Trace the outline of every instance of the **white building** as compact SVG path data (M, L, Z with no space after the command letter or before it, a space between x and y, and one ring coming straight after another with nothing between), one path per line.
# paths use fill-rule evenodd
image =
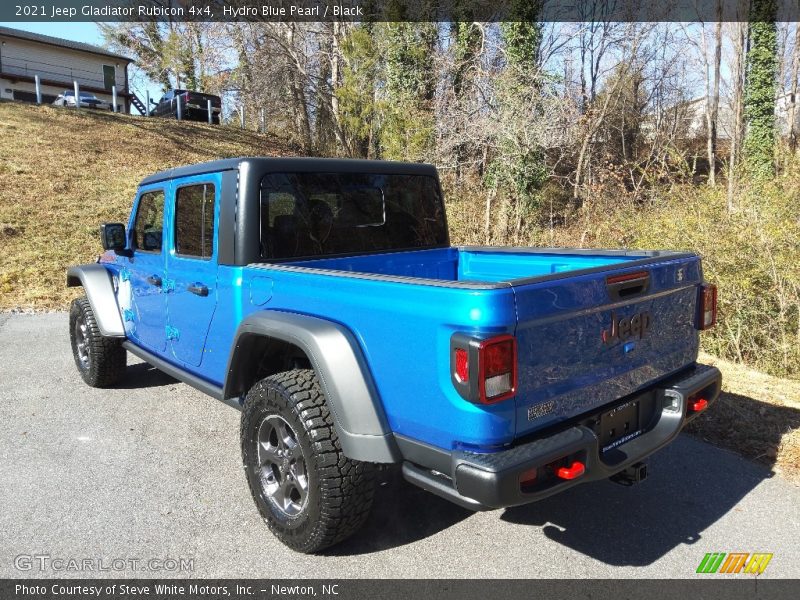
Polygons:
M707 134L706 105L707 97L700 97L685 102L670 108L664 117L677 121L676 125L679 136L685 139L704 138ZM795 122L795 127L800 126L800 106L795 107L795 103L798 99L793 94L781 93L776 99L775 113L778 136L785 137L790 134L792 116ZM727 141L732 139L735 121L734 111L725 100L721 97L718 112L718 121L717 128L719 141Z
M118 106L121 112L130 112L131 103L138 104L138 99L130 93L128 82L128 65L133 61L125 56L112 53L97 46L4 27L0 27L0 99L36 102L34 77L39 76L43 103L51 103L57 95L74 88L74 80L78 82L80 90L93 93L100 99L112 103L112 86L116 86Z

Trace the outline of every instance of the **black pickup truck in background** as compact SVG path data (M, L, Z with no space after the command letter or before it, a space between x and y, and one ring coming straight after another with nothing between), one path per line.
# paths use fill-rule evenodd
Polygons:
M188 120L203 121L208 121L208 101L211 101L212 124L219 124L221 112L221 100L220 96L179 89L167 91L159 102L152 101L155 105L149 115L170 118L178 118L179 110L178 104L180 103L180 118Z

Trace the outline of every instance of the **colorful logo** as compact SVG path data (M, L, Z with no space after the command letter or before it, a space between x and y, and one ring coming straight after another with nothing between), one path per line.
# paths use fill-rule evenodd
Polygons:
M702 560L697 568L696 572L704 574L734 574L743 573L759 575L763 573L774 555L771 553L707 553Z

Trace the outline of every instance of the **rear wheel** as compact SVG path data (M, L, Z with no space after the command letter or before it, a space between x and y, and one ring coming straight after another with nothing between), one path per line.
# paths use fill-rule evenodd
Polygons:
M90 304L87 298L83 297L72 302L69 321L71 345L76 366L83 380L92 387L106 387L112 385L121 379L125 372L127 359L127 351L122 347L120 339L105 337L101 334Z
M267 377L256 384L247 395L242 416L241 437L243 461L252 496L261 515L274 535L293 550L309 553L316 552L344 540L360 528L368 516L372 502L374 486L374 465L352 460L344 456L325 400L313 371L297 369Z

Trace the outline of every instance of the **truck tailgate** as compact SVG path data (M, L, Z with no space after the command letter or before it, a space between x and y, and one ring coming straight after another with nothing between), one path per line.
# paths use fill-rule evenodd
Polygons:
M699 258L684 256L642 266L613 266L601 272L514 285L518 321L517 331L519 379L516 400L516 436L520 437L542 427L586 413L634 392L696 361L700 338L694 324L698 285L702 279Z

